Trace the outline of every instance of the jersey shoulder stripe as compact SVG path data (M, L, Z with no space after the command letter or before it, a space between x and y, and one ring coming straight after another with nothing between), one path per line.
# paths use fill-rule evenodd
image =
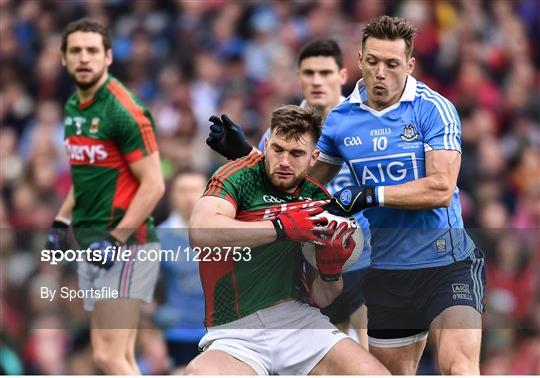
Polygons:
M219 178L224 180L228 178L241 169L247 167L252 167L258 163L265 156L262 154L254 153L236 160L225 165L221 171L221 169L215 174ZM236 162L238 164L231 164Z
M436 107L446 127L444 136L445 146L449 146L451 150L458 148L457 133L458 121L456 115L452 110L453 106L448 100L422 83L419 83L417 87L418 88L417 93L423 98L433 103Z
M459 122L453 106L448 100L438 93L432 90L423 83L418 83L416 96L432 104L436 109L444 124L445 129L444 138L444 145L446 149L459 150L459 142L457 137L459 132L458 128Z
M129 91L115 79L111 79L107 85L108 90L129 113L139 127L146 151L147 151L147 156L157 150L157 142L153 131L151 122L145 114L144 109L133 100Z
M254 166L261 161L264 155L255 153L236 160L228 163L221 167L212 177L209 184L207 189L203 195L208 196L219 196L223 188L222 184L225 180L244 168L250 168Z

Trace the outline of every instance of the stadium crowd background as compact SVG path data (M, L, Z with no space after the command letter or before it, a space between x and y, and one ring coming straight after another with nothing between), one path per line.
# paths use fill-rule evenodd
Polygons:
M540 169L540 2L533 0L507 1L446 0L374 1L228 1L222 0L194 1L106 0L102 1L0 0L0 159L0 227L1 268L0 277L0 369L4 372L48 374L93 374L85 314L79 300L59 307L39 299L39 287L78 286L73 265L55 266L40 264L38 254L44 243L45 232L70 186L70 177L63 146L63 103L75 89L60 63L60 31L70 21L86 15L97 19L112 28L114 61L110 72L127 85L151 110L156 122L165 175L169 182L177 170L191 168L208 173L224 162L205 145L209 115L225 113L243 126L251 141L255 143L266 128L271 110L282 104L301 102L301 92L295 76L296 52L308 39L334 36L345 52L345 64L350 76L343 93L348 96L360 75L356 64L361 28L370 18L382 14L405 16L419 28L415 43L416 70L413 75L450 99L457 107L462 120L463 157L459 182L465 223L487 255L488 284L481 369L484 374L540 374ZM143 373L167 373L166 352L161 331L146 321L138 342L138 355ZM165 198L154 214L158 224L168 215L168 202ZM427 352L419 372L426 374L437 372Z

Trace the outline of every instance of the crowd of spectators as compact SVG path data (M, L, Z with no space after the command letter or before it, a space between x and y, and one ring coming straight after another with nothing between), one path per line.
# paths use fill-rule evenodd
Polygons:
M488 278L481 372L492 374L540 374L540 59L540 2L533 0L432 0L382 1L370 0L300 1L156 0L0 0L0 230L0 351L2 372L49 374L92 374L97 372L91 361L86 318L80 300L59 306L40 299L39 287L77 286L77 276L71 264L52 266L39 262L39 252L44 244L45 232L70 187L69 169L63 148L63 104L75 89L60 63L60 32L68 22L84 16L97 19L112 29L114 60L110 72L128 86L150 109L155 119L166 179L180 169L189 168L210 173L224 161L205 146L209 115L226 113L243 127L249 139L255 143L268 125L270 111L282 104L301 102L301 92L295 76L296 55L300 47L311 38L334 37L344 50L349 77L343 93L348 96L359 78L357 55L363 25L371 18L383 14L404 16L418 27L414 53L417 62L414 76L450 99L456 105L462 121L463 162L459 180L465 224L486 253ZM143 372L156 374L168 372L162 333L149 323L143 325L138 344L138 356ZM428 374L437 370L427 353L420 370ZM166 200L155 212L158 224L168 213Z

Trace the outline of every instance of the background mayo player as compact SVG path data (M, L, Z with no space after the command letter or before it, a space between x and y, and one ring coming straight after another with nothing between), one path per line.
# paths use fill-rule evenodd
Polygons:
M66 229L71 221L80 248L103 249L110 245L117 246L125 244L131 251L159 249L159 245L147 245L158 241L150 214L164 190L153 123L150 114L134 96L119 82L108 74L108 68L112 61L111 39L108 30L93 20L82 19L71 23L64 30L62 41L62 63L76 84L76 92L65 104L65 145L71 167L72 187L55 220L49 234L48 249L66 249ZM84 300L84 308L91 313L91 338L94 360L106 374L140 374L133 355L141 302L151 300L160 262L143 262L134 260L105 264L80 262L78 271L80 288L84 290L108 287L119 291L119 298L96 301L89 297Z

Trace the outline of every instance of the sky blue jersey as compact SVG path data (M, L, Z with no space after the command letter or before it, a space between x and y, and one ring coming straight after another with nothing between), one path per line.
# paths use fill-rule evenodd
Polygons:
M353 271L363 269L368 267L370 263L371 248L370 243L370 233L369 224L367 218L360 213L354 215L358 225L358 226L362 228L364 237L364 247L361 255L358 261L347 269L347 271ZM346 186L349 186L354 184L349 168L346 164L342 164L342 167L340 171L326 186L326 188L332 195ZM270 129L268 129L262 137L257 148L262 152L265 150L265 141L270 135ZM300 106L304 106L305 102L304 100ZM344 96L341 100L345 100Z
M366 106L367 96L363 80L359 81L351 95L343 102L331 111L326 120L318 146L321 152L319 160L331 164L340 165L345 162L352 171L354 180L360 185L390 186L407 182L425 177L425 152L433 150L453 150L461 152L461 124L455 107L445 98L422 83L409 76L402 96L399 102L381 111L377 111ZM367 209L362 212L368 218L371 230L371 267L379 269L413 269L446 265L464 259L474 249L474 244L464 230L457 187L449 207L414 211L380 207Z

